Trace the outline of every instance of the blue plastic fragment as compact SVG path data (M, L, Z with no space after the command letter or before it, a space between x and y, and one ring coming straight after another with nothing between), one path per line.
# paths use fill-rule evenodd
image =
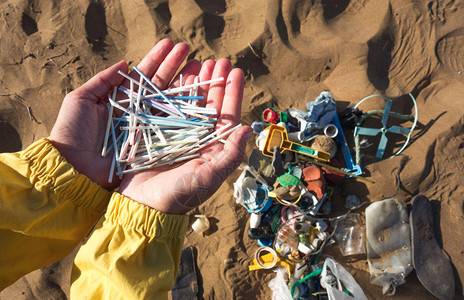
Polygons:
M274 240L270 239L257 239L258 244L262 247L270 247L272 245L272 241Z
M353 174L354 175L360 175L362 174L362 170L360 165L355 165L350 152L349 149L341 124L338 117L337 113L335 113L334 118L333 116L332 122L337 128L338 129L338 133L335 139L339 147L341 148L345 161L347 167L344 170Z

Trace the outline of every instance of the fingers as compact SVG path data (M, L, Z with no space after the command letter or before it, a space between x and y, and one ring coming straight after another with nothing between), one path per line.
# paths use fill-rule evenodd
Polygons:
M206 107L216 108L219 116L221 114L221 110L224 96L226 83L226 79L232 68L229 60L224 58L217 61L214 68L211 79L215 79L217 78L224 77L225 80L221 82L211 84L209 87L206 104Z
M170 87L179 87L180 85L180 75L182 74L183 77L183 81L182 85L186 85L194 82L192 78L191 82L187 83L187 78L191 76L196 77L199 73L201 68L201 64L199 61L195 60L189 60L179 73L173 81L171 82Z
M169 39L166 38L157 43L142 60L137 66L147 77L151 78L159 68L161 64L170 52L174 47L174 43ZM131 76L137 74L132 72L131 72ZM138 78L138 76L134 76L134 78Z
M189 51L188 45L184 43L180 43L175 45L173 49L169 53L163 61L154 75L151 80L157 87L161 89L165 89L168 85L177 72L180 67L188 55Z
M189 46L184 43L179 43L174 45L172 41L168 39L163 39L155 45L139 64L138 67L142 73L148 77L159 89L165 89L172 79L188 55L189 53ZM129 75L134 78L139 78L138 74L133 71Z
M118 74L118 70L127 73L128 69L128 64L124 61L120 61L114 65L100 72L93 77L83 85L74 91L74 93L81 93L85 94L85 98L92 100L97 101L106 96L112 90L114 86L119 86L123 81L125 79Z
M233 69L229 74L226 80L226 85L222 105L220 117L218 121L218 125L221 126L231 122L233 127L240 122L241 116L241 106L243 97L244 81L244 75L242 69Z
M199 82L211 80L216 62L213 60L208 60L203 63L199 75ZM208 97L209 85L203 85L198 88L198 95L204 97L204 100L199 101L198 105L202 107L206 107L206 102Z

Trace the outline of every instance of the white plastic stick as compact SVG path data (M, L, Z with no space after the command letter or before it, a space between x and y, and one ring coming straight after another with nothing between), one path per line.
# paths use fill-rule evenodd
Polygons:
M108 183L112 183L113 177L114 172L115 168L116 155L114 152L113 157L112 163L111 165L108 179Z
M106 155L107 147L108 143L108 139L110 130L110 124L112 120L113 110L113 106L111 105L109 105L108 112L108 120L105 135L103 147L102 152L102 156L105 157Z

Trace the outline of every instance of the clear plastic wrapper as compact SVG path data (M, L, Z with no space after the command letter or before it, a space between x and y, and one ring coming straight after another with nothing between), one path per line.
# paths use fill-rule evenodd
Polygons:
M349 213L344 219L337 221L337 228L335 232L334 236L337 241L341 252L343 256L346 256L366 253L364 238L364 227L362 224L360 216L358 213Z

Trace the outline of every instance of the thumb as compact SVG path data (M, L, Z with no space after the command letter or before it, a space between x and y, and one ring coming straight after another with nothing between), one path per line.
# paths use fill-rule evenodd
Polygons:
M219 155L217 160L212 160L213 164L216 164L216 167L221 169L226 170L226 176L230 175L241 163L245 152L246 145L248 140L252 134L252 129L248 126L243 126L232 133L228 138L225 144L221 155Z
M128 71L128 64L124 61L120 61L112 66L98 73L79 88L74 91L77 93L85 93L87 99L89 99L97 101L104 97L112 90L114 86L120 86L124 80L124 77L120 76L118 73L119 70L125 73L129 72Z
M228 138L224 146L224 151L226 151L232 156L240 156L240 157L244 155L246 144L248 140L251 136L253 132L250 126L244 126L240 128L239 128L232 133Z

